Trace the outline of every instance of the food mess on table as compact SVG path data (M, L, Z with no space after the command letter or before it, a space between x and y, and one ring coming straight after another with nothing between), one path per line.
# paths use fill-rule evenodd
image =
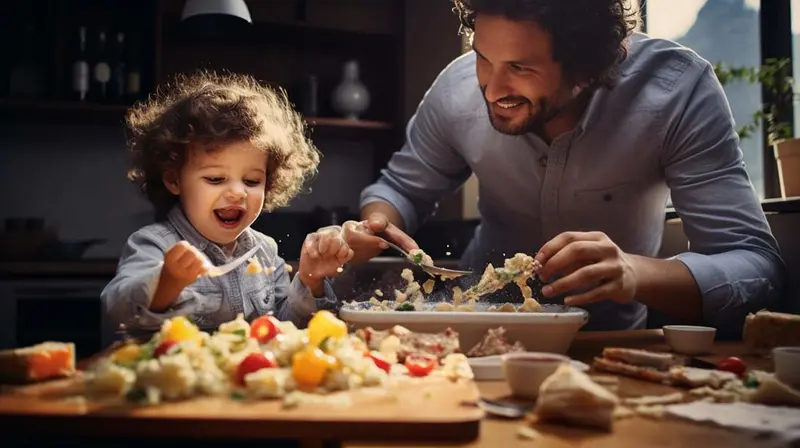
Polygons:
M165 322L160 331L144 344L127 343L96 364L87 375L86 390L89 397L123 397L146 404L204 396L226 395L243 399L283 398L284 405L293 406L322 395L367 387L390 387L392 383L413 377L442 376L454 381L472 379L472 373L465 356L456 350L442 350L436 356L425 350L406 350L400 353L400 346L393 344L380 344L375 350L356 334L349 334L346 324L324 309L314 314L306 329L297 329L291 322L278 320L271 316L261 316L249 324L240 314L234 321L224 323L212 334L201 331L185 317L175 317Z

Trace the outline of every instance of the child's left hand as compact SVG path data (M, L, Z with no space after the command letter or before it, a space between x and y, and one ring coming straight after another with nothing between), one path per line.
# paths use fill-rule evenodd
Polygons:
M342 237L341 230L337 225L321 229L308 235L304 241L300 256L298 274L300 279L311 291L316 296L320 296L324 293L322 286L324 278L338 275L342 271L342 266L353 257L353 252Z

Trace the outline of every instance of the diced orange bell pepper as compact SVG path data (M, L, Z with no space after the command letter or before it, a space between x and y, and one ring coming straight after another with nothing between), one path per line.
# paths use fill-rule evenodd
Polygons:
M336 365L336 359L324 353L318 348L312 346L294 355L292 363L292 374L294 379L301 388L314 388L320 385L323 381L327 372Z

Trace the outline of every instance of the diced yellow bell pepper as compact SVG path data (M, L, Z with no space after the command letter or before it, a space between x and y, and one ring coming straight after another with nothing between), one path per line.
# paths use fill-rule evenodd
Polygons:
M192 340L196 341L199 344L202 340L199 329L184 316L177 316L179 317L172 318L162 331L162 342L170 341L181 342Z
M142 350L140 346L134 343L130 343L123 346L113 352L112 357L113 362L131 362L136 360L140 358L142 354Z
M308 348L294 355L292 363L292 375L297 384L302 388L314 388L320 385L323 381L327 372L336 365L336 359L326 354L316 347L308 347Z
M328 337L336 338L345 337L348 333L347 325L330 312L326 310L321 310L316 313L309 322L308 327L308 332L309 342L312 346L317 347Z

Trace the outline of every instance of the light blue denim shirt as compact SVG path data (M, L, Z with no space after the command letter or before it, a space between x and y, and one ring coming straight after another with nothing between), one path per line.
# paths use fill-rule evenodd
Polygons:
M226 257L219 246L207 240L191 224L177 205L169 213L166 221L149 225L137 231L130 236L122 252L115 277L102 292L101 299L104 309L104 336L108 337L123 323L132 335L157 331L164 320L180 315L187 315L203 330L215 330L220 324L234 319L241 312L248 321L272 311L279 320L289 320L299 327L305 327L311 315L319 309L329 309L335 306L336 300L329 280L324 281L325 296L316 299L296 275L291 281L283 259L279 256L276 242L271 238L250 228L246 229L238 239L235 251L231 258ZM214 265L221 265L257 246L261 249L255 255L264 267L276 267L271 274L245 274L247 263L220 277L202 277L183 290L170 307L163 313L151 312L148 307L162 268L165 251L181 240L185 240L204 253Z
M780 292L784 279L784 267L777 245L746 172L729 104L710 64L693 51L669 41L636 34L630 38L630 54L621 67L621 79L615 88L596 91L575 130L558 136L549 146L535 134L515 136L501 134L492 128L475 74L475 54L471 52L456 59L439 74L406 127L406 144L391 159L379 180L362 192L361 206L381 199L398 208L411 234L431 215L442 196L457 190L473 172L479 180L479 209L482 220L462 260L462 266L478 270L516 252L535 253L546 241L565 231L603 231L625 252L653 257L659 253L665 222L665 206L669 193L691 245L687 252L677 256L690 270L702 292L704 320L730 335L740 333L745 315L770 304ZM585 329L640 329L646 324L646 307L639 303L619 304L607 301L587 306L591 317Z

